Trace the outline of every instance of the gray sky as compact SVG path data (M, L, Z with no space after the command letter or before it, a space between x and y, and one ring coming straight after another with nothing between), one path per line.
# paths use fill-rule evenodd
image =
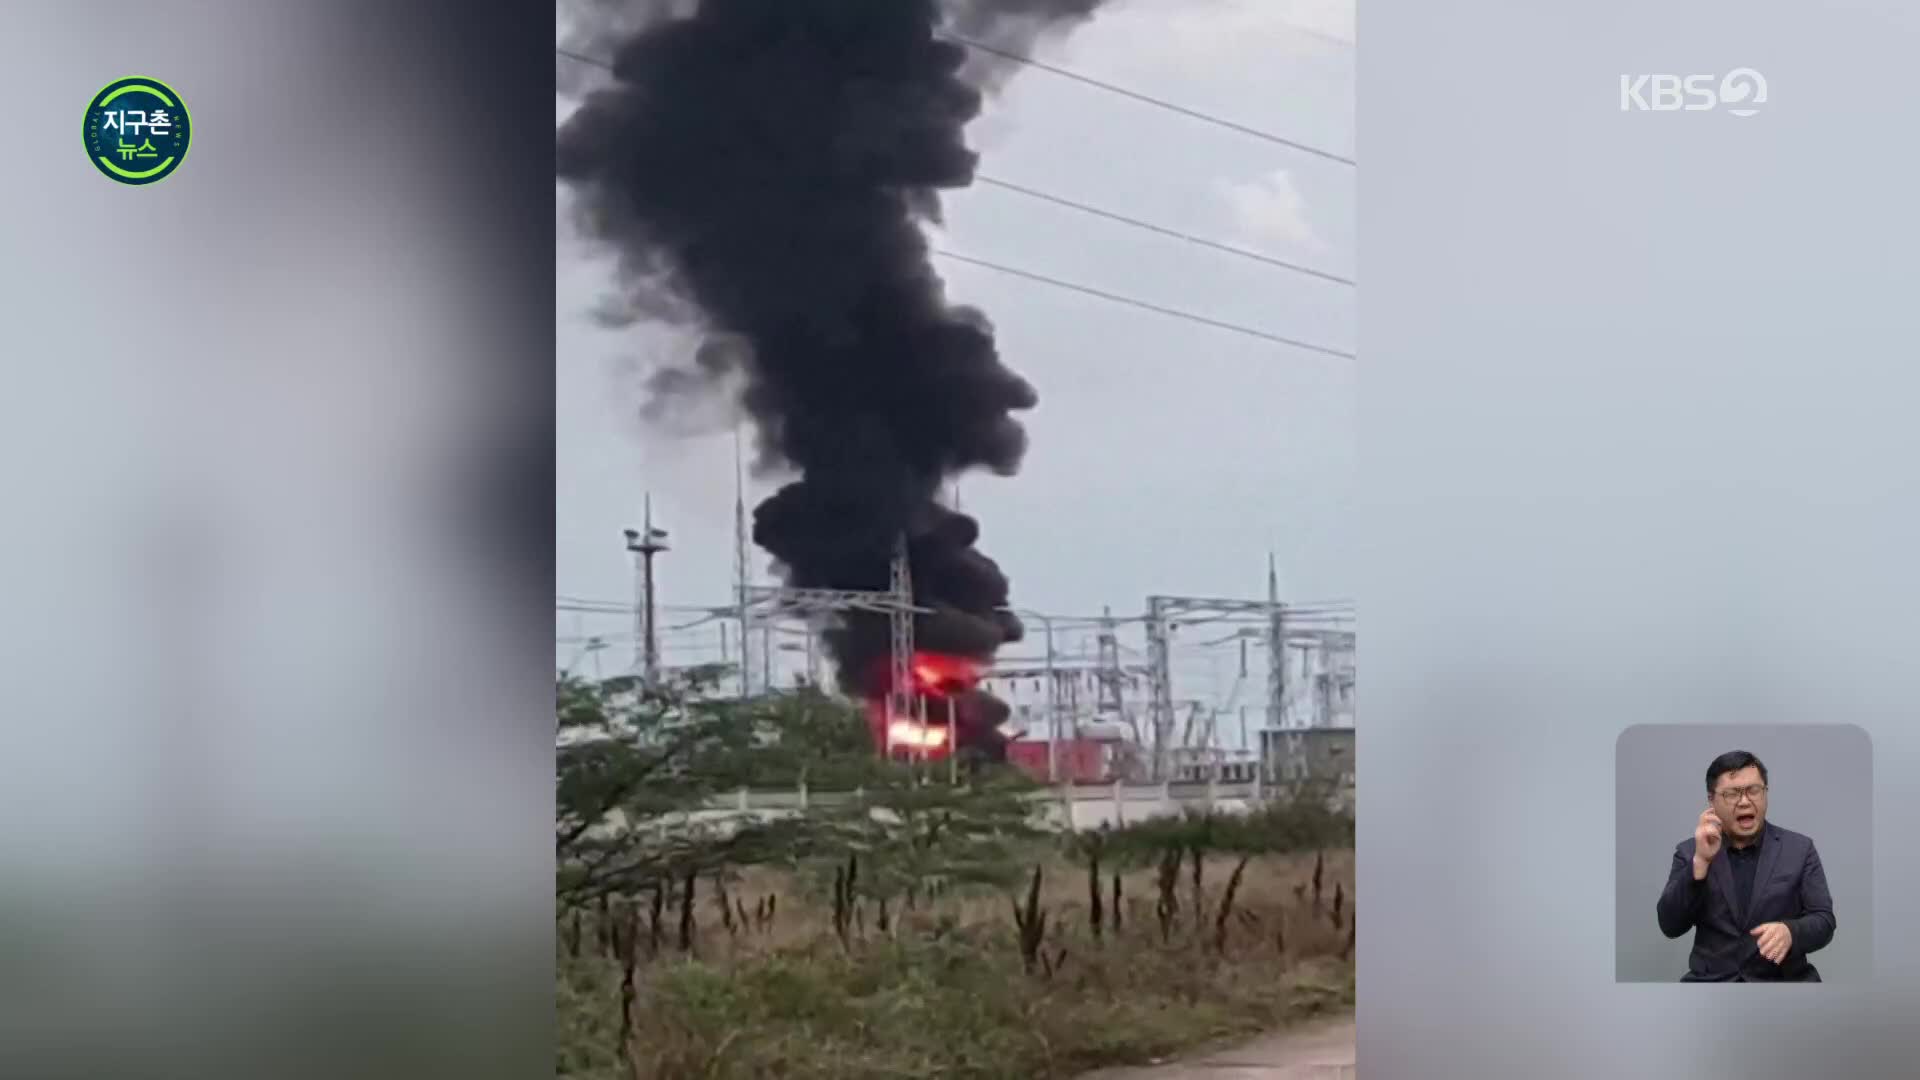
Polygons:
M1010 574L1014 604L1049 613L1137 615L1149 593L1254 597L1264 595L1266 552L1276 553L1287 600L1347 599L1351 592L1355 362L1275 344L942 260L937 263L954 301L982 308L996 325L1001 356L1039 389L1040 406L1026 415L1031 447L1019 476L962 479L962 506L982 521L981 547ZM1023 66L970 131L988 175L1352 278L1355 169ZM673 329L600 330L587 313L609 287L608 267L572 234L562 190L558 274L557 582L560 595L623 601L634 587L619 531L638 523L643 493L651 492L655 524L670 531L673 550L659 561L663 605L724 604L732 582L732 437L725 421L697 436L651 429L640 421L638 378L651 358L689 347ZM1353 158L1354 47L1350 0L1114 0L1094 21L1039 49L1040 58L1079 73ZM1306 341L1353 351L1354 289L980 186L948 196L943 248ZM718 656L717 625L664 637L669 663ZM561 616L560 634L622 632L630 622L617 616ZM748 507L780 482L771 477L749 480ZM602 662L625 663L632 645L622 640Z

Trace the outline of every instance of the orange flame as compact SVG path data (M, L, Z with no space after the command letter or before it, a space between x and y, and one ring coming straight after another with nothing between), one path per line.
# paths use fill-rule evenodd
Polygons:
M946 728L920 724L916 721L896 720L890 727L891 741L894 747L915 750L944 750L948 735Z
M943 653L921 652L915 654L910 668L916 693L940 696L971 690L980 680L984 673L984 665L971 658Z

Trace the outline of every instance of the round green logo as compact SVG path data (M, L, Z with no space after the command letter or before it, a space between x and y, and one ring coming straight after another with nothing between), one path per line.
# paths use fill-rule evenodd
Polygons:
M89 159L101 173L118 182L133 185L151 184L171 175L185 159L192 134L188 110L178 94L155 78L131 77L114 81L94 96L86 111L82 135Z

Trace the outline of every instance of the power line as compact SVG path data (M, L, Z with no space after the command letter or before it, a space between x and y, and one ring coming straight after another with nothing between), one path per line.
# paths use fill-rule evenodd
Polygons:
M606 643L629 642L642 635L635 631L628 630L599 634L578 634L556 635L554 639L556 643L575 644L594 642ZM696 635L689 639L676 642L670 641L662 642L662 647L682 646L687 647L709 647L713 642L709 636Z
M592 66L599 67L609 71L614 70L611 62L579 53L563 47L556 46L554 51L558 54Z
M942 33L942 37L978 51L1024 64L1180 115L1349 166L1357 166L1355 159L1222 118L1100 80L1024 55L949 33Z
M981 183L1098 217L1121 223L1200 246L1260 262L1350 287L1356 284L1354 280L1243 248L1211 240L1150 222L1028 187L985 174L976 173L974 179Z
M1058 288L1280 344L1350 360L1358 359L1354 353L1308 342L1154 303L950 251L935 250L942 257ZM1353 281L1188 235L1181 232L997 179L990 179L989 183L1030 196L1206 246L1254 258L1293 270L1351 286ZM610 71L612 64L555 46L557 53Z
M631 615L634 608L633 600L603 600L561 596L556 599L555 607L558 611ZM655 609L662 611L704 615L710 618L725 618L737 615L737 610L730 606L690 605L680 604L658 604Z
M1116 626L1147 622L1145 615L1090 615L1042 613L1057 631L1086 633L1110 622ZM1294 603L1282 602L1281 606L1287 618L1339 618L1352 616L1356 607L1353 600L1328 599ZM632 615L632 600L592 599L563 596L556 601L556 610L591 614ZM669 630L694 628L714 621L738 617L733 607L661 604L658 610L700 614L708 617L664 629ZM1200 618L1174 617L1171 622L1195 625L1211 622L1227 622L1265 619L1264 613L1252 611L1204 616ZM633 631L616 631L593 637L633 636ZM1029 618L1033 613L1022 611Z
M1091 215L1118 222L1204 247L1348 286L1355 286L1354 280L1236 246L1211 240L1144 220L982 173L976 173L974 179L978 182ZM611 71L610 63L556 47L556 53Z
M1315 38L1337 46L1352 48L1356 46L1356 42L1352 39L1337 36L1292 20L1275 18L1274 22L1287 28L1293 32L1301 35Z
M1083 294L1263 340L1348 360L1357 360L1357 355L1351 352L1312 343L1142 300L942 249L934 249L934 254L952 260L981 267L1011 276Z

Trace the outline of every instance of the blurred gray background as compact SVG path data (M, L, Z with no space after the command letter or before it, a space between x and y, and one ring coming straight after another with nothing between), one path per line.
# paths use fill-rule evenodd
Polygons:
M1624 982L1675 982L1685 973L1693 934L1670 940L1659 931L1654 908L1667 878L1675 845L1688 837L1708 801L1704 778L1709 763L1730 749L1752 752L1765 764L1769 775L1768 821L1812 837L1833 896L1836 930L1833 942L1810 957L1825 982L1858 983L1872 977L1872 740L1853 725L1760 725L1734 724L1637 725L1622 732L1616 747L1615 783L1616 789L1616 980Z
M1365 52L1359 88L1359 591L1365 671L1357 739L1366 774L1359 813L1358 1073L1372 1080L1527 1077L1579 1080L1911 1076L1915 1016L1920 1016L1920 936L1885 932L1875 940L1874 977L1813 992L1717 992L1614 982L1614 860L1564 836L1605 837L1613 822L1614 745L1626 720L1857 723L1884 763L1919 760L1920 544L1920 369L1912 362L1913 252L1920 248L1912 117L1920 5L1889 0L1817 5L1771 0L1549 4L1518 0L1447 4L1365 0L1358 7ZM1875 785L1873 906L1891 926L1913 916L1920 865L1896 846L1920 824L1915 773L1888 767ZM1762 113L1621 111L1621 74L1726 72L1745 65L1764 73L1771 93Z
M0 91L9 101L9 165L0 176L0 467L6 522L0 561L0 1076L114 1080L168 1076L521 1078L552 1069L552 645L546 622L553 581L552 169L546 10L524 5L210 2L189 4L9 4L0 38ZM135 73L165 80L191 111L193 144L178 172L148 187L114 185L88 164L79 139L86 103L107 82Z

